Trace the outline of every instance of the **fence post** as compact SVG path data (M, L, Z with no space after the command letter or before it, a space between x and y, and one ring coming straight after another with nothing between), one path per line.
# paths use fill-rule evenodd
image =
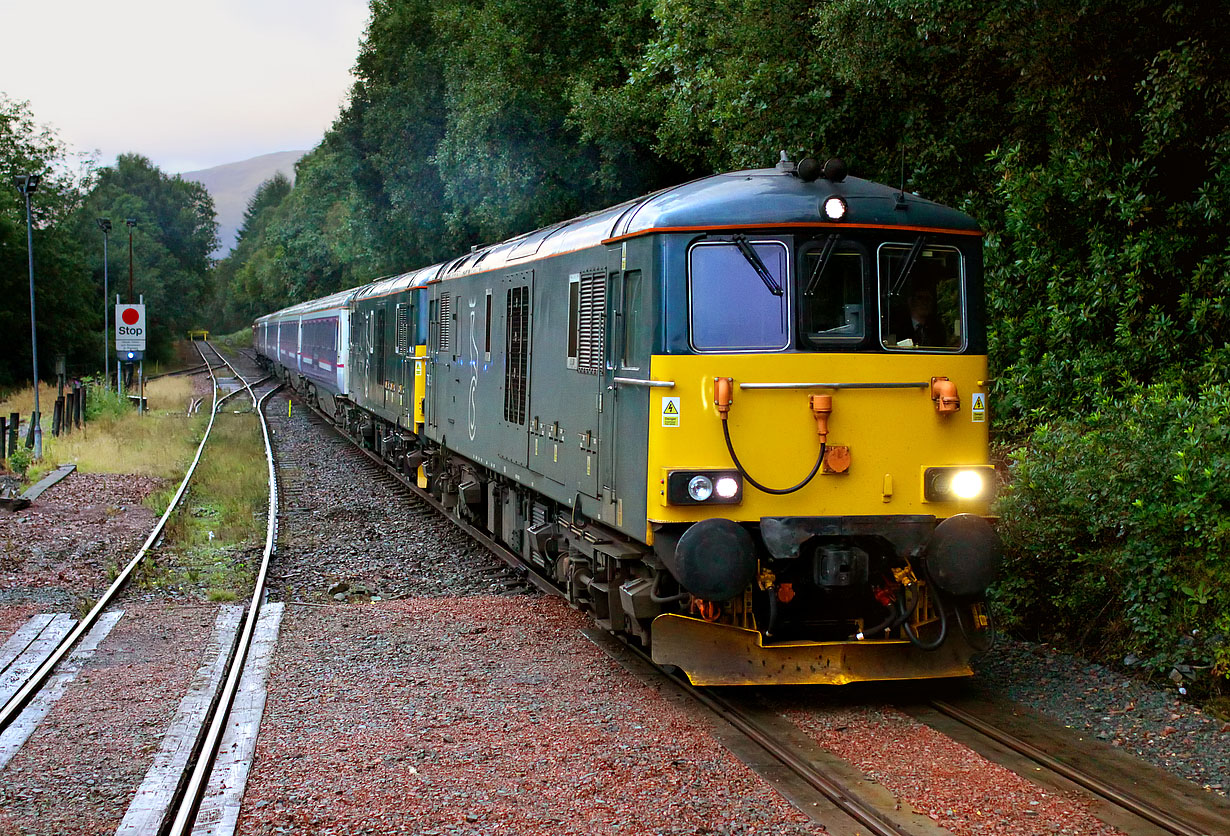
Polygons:
M8 436L9 440L8 445L10 452L16 450L18 443L20 419L20 413L14 412L10 414L8 422Z
M32 412L31 418L25 443L27 449L34 449L35 429L39 424L41 417L39 412Z
M7 419L0 415L0 460L7 460L7 440L8 436L7 427Z
M56 356L56 371L58 392L55 407L53 411L53 426L52 430L53 436L58 436L65 430L66 416L65 384L66 380L66 356L61 354Z

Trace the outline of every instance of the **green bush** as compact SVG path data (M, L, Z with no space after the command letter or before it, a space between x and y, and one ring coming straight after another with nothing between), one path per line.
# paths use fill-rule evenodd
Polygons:
M236 349L239 348L247 348L253 346L253 334L251 326L245 326L234 332L215 338L225 346Z
M7 462L8 466L11 471L24 479L33 461L33 453L20 442L16 448L10 451Z
M1055 639L1074 649L1134 654L1157 671L1209 668L1224 684L1230 675L1230 387L1209 388L1196 397L1176 395L1155 386L1127 400L1109 403L1085 420L1066 420L1038 427L1021 448L1010 454L1011 478L997 503L1007 554L1005 574L997 588L1010 627L1036 638Z
M126 396L122 396L116 392L113 386L104 386L100 380L91 382L86 401L86 422L96 421L102 418L119 418L131 412L132 408Z

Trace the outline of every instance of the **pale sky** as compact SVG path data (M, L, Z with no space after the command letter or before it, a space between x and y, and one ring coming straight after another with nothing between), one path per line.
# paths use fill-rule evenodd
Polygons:
M191 171L280 151L315 148L342 108L353 79L351 72L368 19L368 0L129 0L113 3L72 0L0 0L0 90L12 100L28 102L36 123L53 128L68 151L99 152L99 164L111 165L118 153L140 152L169 174Z

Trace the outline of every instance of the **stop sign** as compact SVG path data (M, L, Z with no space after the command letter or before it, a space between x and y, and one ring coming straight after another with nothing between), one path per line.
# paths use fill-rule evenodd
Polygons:
M134 304L124 305L116 305L116 320L115 342L117 352L132 351L144 351L146 347L146 327L145 306L141 304Z

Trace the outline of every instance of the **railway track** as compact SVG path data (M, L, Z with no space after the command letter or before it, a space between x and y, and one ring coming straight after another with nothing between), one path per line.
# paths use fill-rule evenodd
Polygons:
M1036 782L1044 771L1054 785L1069 781L1103 802L1103 816L1115 819L1114 824L1129 833L1170 834L1177 836L1230 836L1230 806L1221 797L1199 791L1195 786L1160 773L1120 753L1079 746L1075 733L1065 729L1066 735L1039 733L1026 740L1026 728L1015 728L1003 718L1014 714L1014 709L1001 707L997 703L972 702L964 707L946 699L930 699L924 706L906 708L911 715L953 736L953 722L963 730L962 742L992 757L1006 749L1020 758L994 757L1002 764ZM946 718L951 723L936 723L934 713ZM1030 717L1023 725L1038 727L1037 721Z
M684 675L662 670L640 649L600 629L585 630L591 641L640 679L658 690L669 689L709 714L716 724L729 728L722 742L828 833L838 836L911 836L945 833L926 817L901 804L898 799L839 760L827 755L779 715L756 705L756 692L693 686Z
M590 639L644 680L661 689L666 681L680 694L699 705L743 740L742 746L728 737L725 741L746 761L760 761L760 772L801 809L833 833L902 836L937 832L935 825L924 816L903 808L899 801L873 782L861 781L853 769L842 769L786 731L788 724L772 712L756 708L755 694L730 700L717 689L699 688L656 667L641 651L596 628L586 631ZM973 731L1028 758L1036 770L1016 770L1030 781L1038 781L1037 769L1045 769L1099 797L1118 810L1114 823L1129 834L1173 834L1177 836L1230 836L1230 823L1215 801L1207 810L1173 812L1136 796L1133 789L1064 762L1049 753L942 700L935 700L928 707ZM395 484L427 503L525 577L527 583L556 596L558 589L530 570L498 542L464 522L369 450L352 445L376 466L385 484ZM316 411L318 418L345 439L351 441L325 416ZM772 767L764 768L766 756Z
M159 834L184 834L190 832L210 778L211 769L236 695L254 637L264 595L269 562L276 540L278 500L276 475L268 425L263 412L266 400L279 386L270 387L259 395L256 388L264 381L245 378L212 344L195 342L203 364L201 369L209 372L213 384L210 417L195 454L172 500L141 546L86 615L64 637L13 693L0 710L0 732L9 726L52 679L60 665L102 619L117 617L107 612L115 606L129 582L158 547L166 527L186 493L211 437L219 413L229 400L246 393L260 420L268 474L269 500L264 547L251 598L232 645L221 649L228 660L220 688L206 699L208 708L198 729L190 732L193 745L184 752L180 774L162 782L174 788L162 794L166 803L156 811L140 810L135 818L141 824L121 824L121 832L151 832L149 823L156 820ZM220 368L228 369L232 377L224 380L214 370ZM213 361L206 356L207 350L217 356Z
M56 669L79 642L99 621L102 616L113 604L132 578L162 534L168 521L182 500L208 441L219 406L235 393L230 393L220 398L218 380L211 366L209 371L213 386L213 402L210 419L194 456L179 487L164 513L146 538L143 544L111 583L85 617L79 620L76 626L63 637L43 663L33 670L0 709L0 733L8 728L54 673ZM203 351L197 344L204 363L208 364Z
M182 836L193 831L199 809L209 785L217 753L228 723L231 708L235 700L256 633L261 607L265 599L270 560L276 546L279 504L277 477L269 427L263 410L267 400L279 387L271 387L258 397L252 383L243 378L230 362L211 345L210 347L243 384L251 399L253 408L259 419L265 449L269 494L265 540L253 590L227 671L224 683L203 724L204 733L191 760L192 767L182 788L174 797L166 818L171 824L164 832L165 836Z

